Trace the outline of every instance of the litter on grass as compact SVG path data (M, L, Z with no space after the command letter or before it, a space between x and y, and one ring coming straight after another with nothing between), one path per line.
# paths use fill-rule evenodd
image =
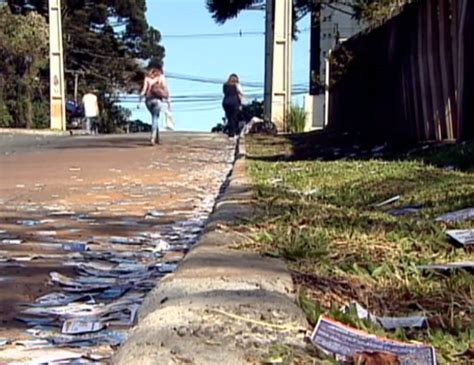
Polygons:
M469 208L447 213L437 217L435 221L440 221L448 223L459 222L474 218L474 207Z
M353 328L345 325L325 316L321 316L311 336L312 343L323 351L330 354L341 356L347 359L352 358L358 354L367 352L372 353L388 353L396 356L402 365L436 365L436 357L434 348L428 345L407 343L373 335Z
M447 235L460 244L464 246L474 245L474 229L464 229L460 230L447 230L446 233Z

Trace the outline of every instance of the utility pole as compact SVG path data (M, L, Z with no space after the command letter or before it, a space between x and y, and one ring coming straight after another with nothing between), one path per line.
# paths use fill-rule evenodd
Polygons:
M291 105L292 85L292 0L267 0L266 9L266 50L265 73L265 117L276 124L279 131L287 131L287 121Z
M272 90L273 68L273 53L274 19L274 0L267 0L266 3L265 28L265 61L264 84L264 119L267 121L272 121Z
M65 97L64 72L63 46L62 33L61 8L61 0L49 0L49 4L50 58L50 125L51 129L66 131Z

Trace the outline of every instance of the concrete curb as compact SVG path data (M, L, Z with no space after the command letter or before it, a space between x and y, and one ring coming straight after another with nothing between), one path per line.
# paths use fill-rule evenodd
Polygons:
M7 128L0 128L0 134L4 134L25 135L35 135L56 136L65 136L70 134L70 132L45 129L46 130L38 129L29 129Z
M301 331L307 325L305 317L295 302L291 277L282 260L264 257L250 252L235 250L230 247L244 238L229 227L237 220L250 219L254 215L252 184L245 172L245 148L242 143L227 188L218 202L198 243L181 263L175 273L167 276L147 297L139 313L139 324L132 330L129 338L118 351L112 363L120 365L213 364L227 364L234 365L258 363L269 351L273 344L304 347ZM284 331L280 326L287 326Z

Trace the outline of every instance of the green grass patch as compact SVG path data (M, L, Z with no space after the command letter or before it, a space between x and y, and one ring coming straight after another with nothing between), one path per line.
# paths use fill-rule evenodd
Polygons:
M251 137L247 139L248 169L254 180L260 215L251 226L252 242L248 247L265 254L284 258L293 272L295 281L301 289L300 304L307 314L310 322L314 324L320 314L325 313L357 328L394 338L427 342L436 346L440 364L450 364L460 360L454 356L467 349L474 341L474 282L472 273L457 271L449 275L421 272L415 267L420 264L474 260L472 252L452 245L445 234L447 228L472 228L473 220L454 224L436 223L435 218L440 214L468 207L474 207L474 176L471 171L474 164L474 143L427 148L414 152L377 159L369 157L326 161L317 159L309 160L307 153L302 160L294 146L299 142L293 137ZM360 320L353 314L340 313L341 306L355 300L377 315L402 316L422 312L430 318L429 328L422 330L401 330L389 332ZM392 216L389 209L417 204L422 208L416 213L400 216ZM387 206L376 208L376 204L396 195L400 195L400 200ZM455 170L445 168L454 165Z

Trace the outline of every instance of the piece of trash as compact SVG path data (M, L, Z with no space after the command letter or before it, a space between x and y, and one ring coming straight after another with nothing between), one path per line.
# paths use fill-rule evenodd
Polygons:
M440 221L448 223L454 222L458 222L463 221L474 218L474 208L472 207L448 213L447 213L440 216L435 219L436 221Z
M20 220L16 222L18 223L17 224L25 226L34 226L42 224L42 222L41 221L33 220Z
M0 339L0 347L2 347L8 344L8 340L6 339Z
M474 269L474 261L465 261L461 262L457 262L442 264L435 264L419 265L416 267L420 270L426 270L447 271L451 270L460 269L470 270Z
M166 213L156 210L152 210L147 212L146 217L151 217L155 218L164 216L165 214Z
M435 349L431 346L420 344L414 344L406 343L368 334L362 331L352 328L325 316L321 316L311 336L311 340L314 345L326 352L352 358L357 354L368 352L373 353L389 353L395 355L399 358L401 365L407 365L413 364L422 365L436 365L436 360Z
M143 238L139 237L132 238L128 237L124 237L114 236L109 239L110 244L111 243L116 244L135 245L139 245L143 243Z
M409 205L397 208L393 208L389 210L388 209L388 214L392 215L393 216L401 216L405 215L418 213L421 210L422 206L420 205Z
M372 154L373 153L377 153L383 151L386 147L386 145L379 145L381 146L377 146L371 149Z
M269 178L268 183L272 185L276 185L284 181L283 180L282 178L271 178L273 179L270 179Z
M85 243L79 242L75 242L77 243L66 243L62 244L62 246L63 250L68 251L80 252L84 252L89 250L89 246Z
M358 317L358 318L368 320L374 323L381 325L384 329L389 330L393 330L399 328L420 328L425 326L427 322L427 318L424 316L393 317L383 317L377 316L371 313L357 302L353 302L342 309L343 313L348 313L349 311L354 310Z
M69 171L74 172L81 171L81 168L79 167L71 167L70 166Z
M59 306L68 304L79 300L83 298L88 295L74 294L68 294L60 292L54 292L42 296L36 299L35 304L29 304L29 306Z
M56 236L57 234L57 232L53 230L47 230L43 231L36 231L35 234L41 236Z
M23 241L24 240L18 239L4 239L0 242L3 244L10 245L20 245Z
M473 245L474 245L474 229L464 229L462 230L448 230L447 229L446 234L454 240L464 246Z
M69 319L64 322L62 328L62 334L82 334L86 333L97 332L105 328L105 324L99 321L92 319Z
M156 267L160 273L170 273L176 270L177 266L177 264L175 263L159 263L155 265L157 266Z
M380 207L388 205L393 203L401 199L399 195L396 196L392 197L382 202L375 205L376 207Z

